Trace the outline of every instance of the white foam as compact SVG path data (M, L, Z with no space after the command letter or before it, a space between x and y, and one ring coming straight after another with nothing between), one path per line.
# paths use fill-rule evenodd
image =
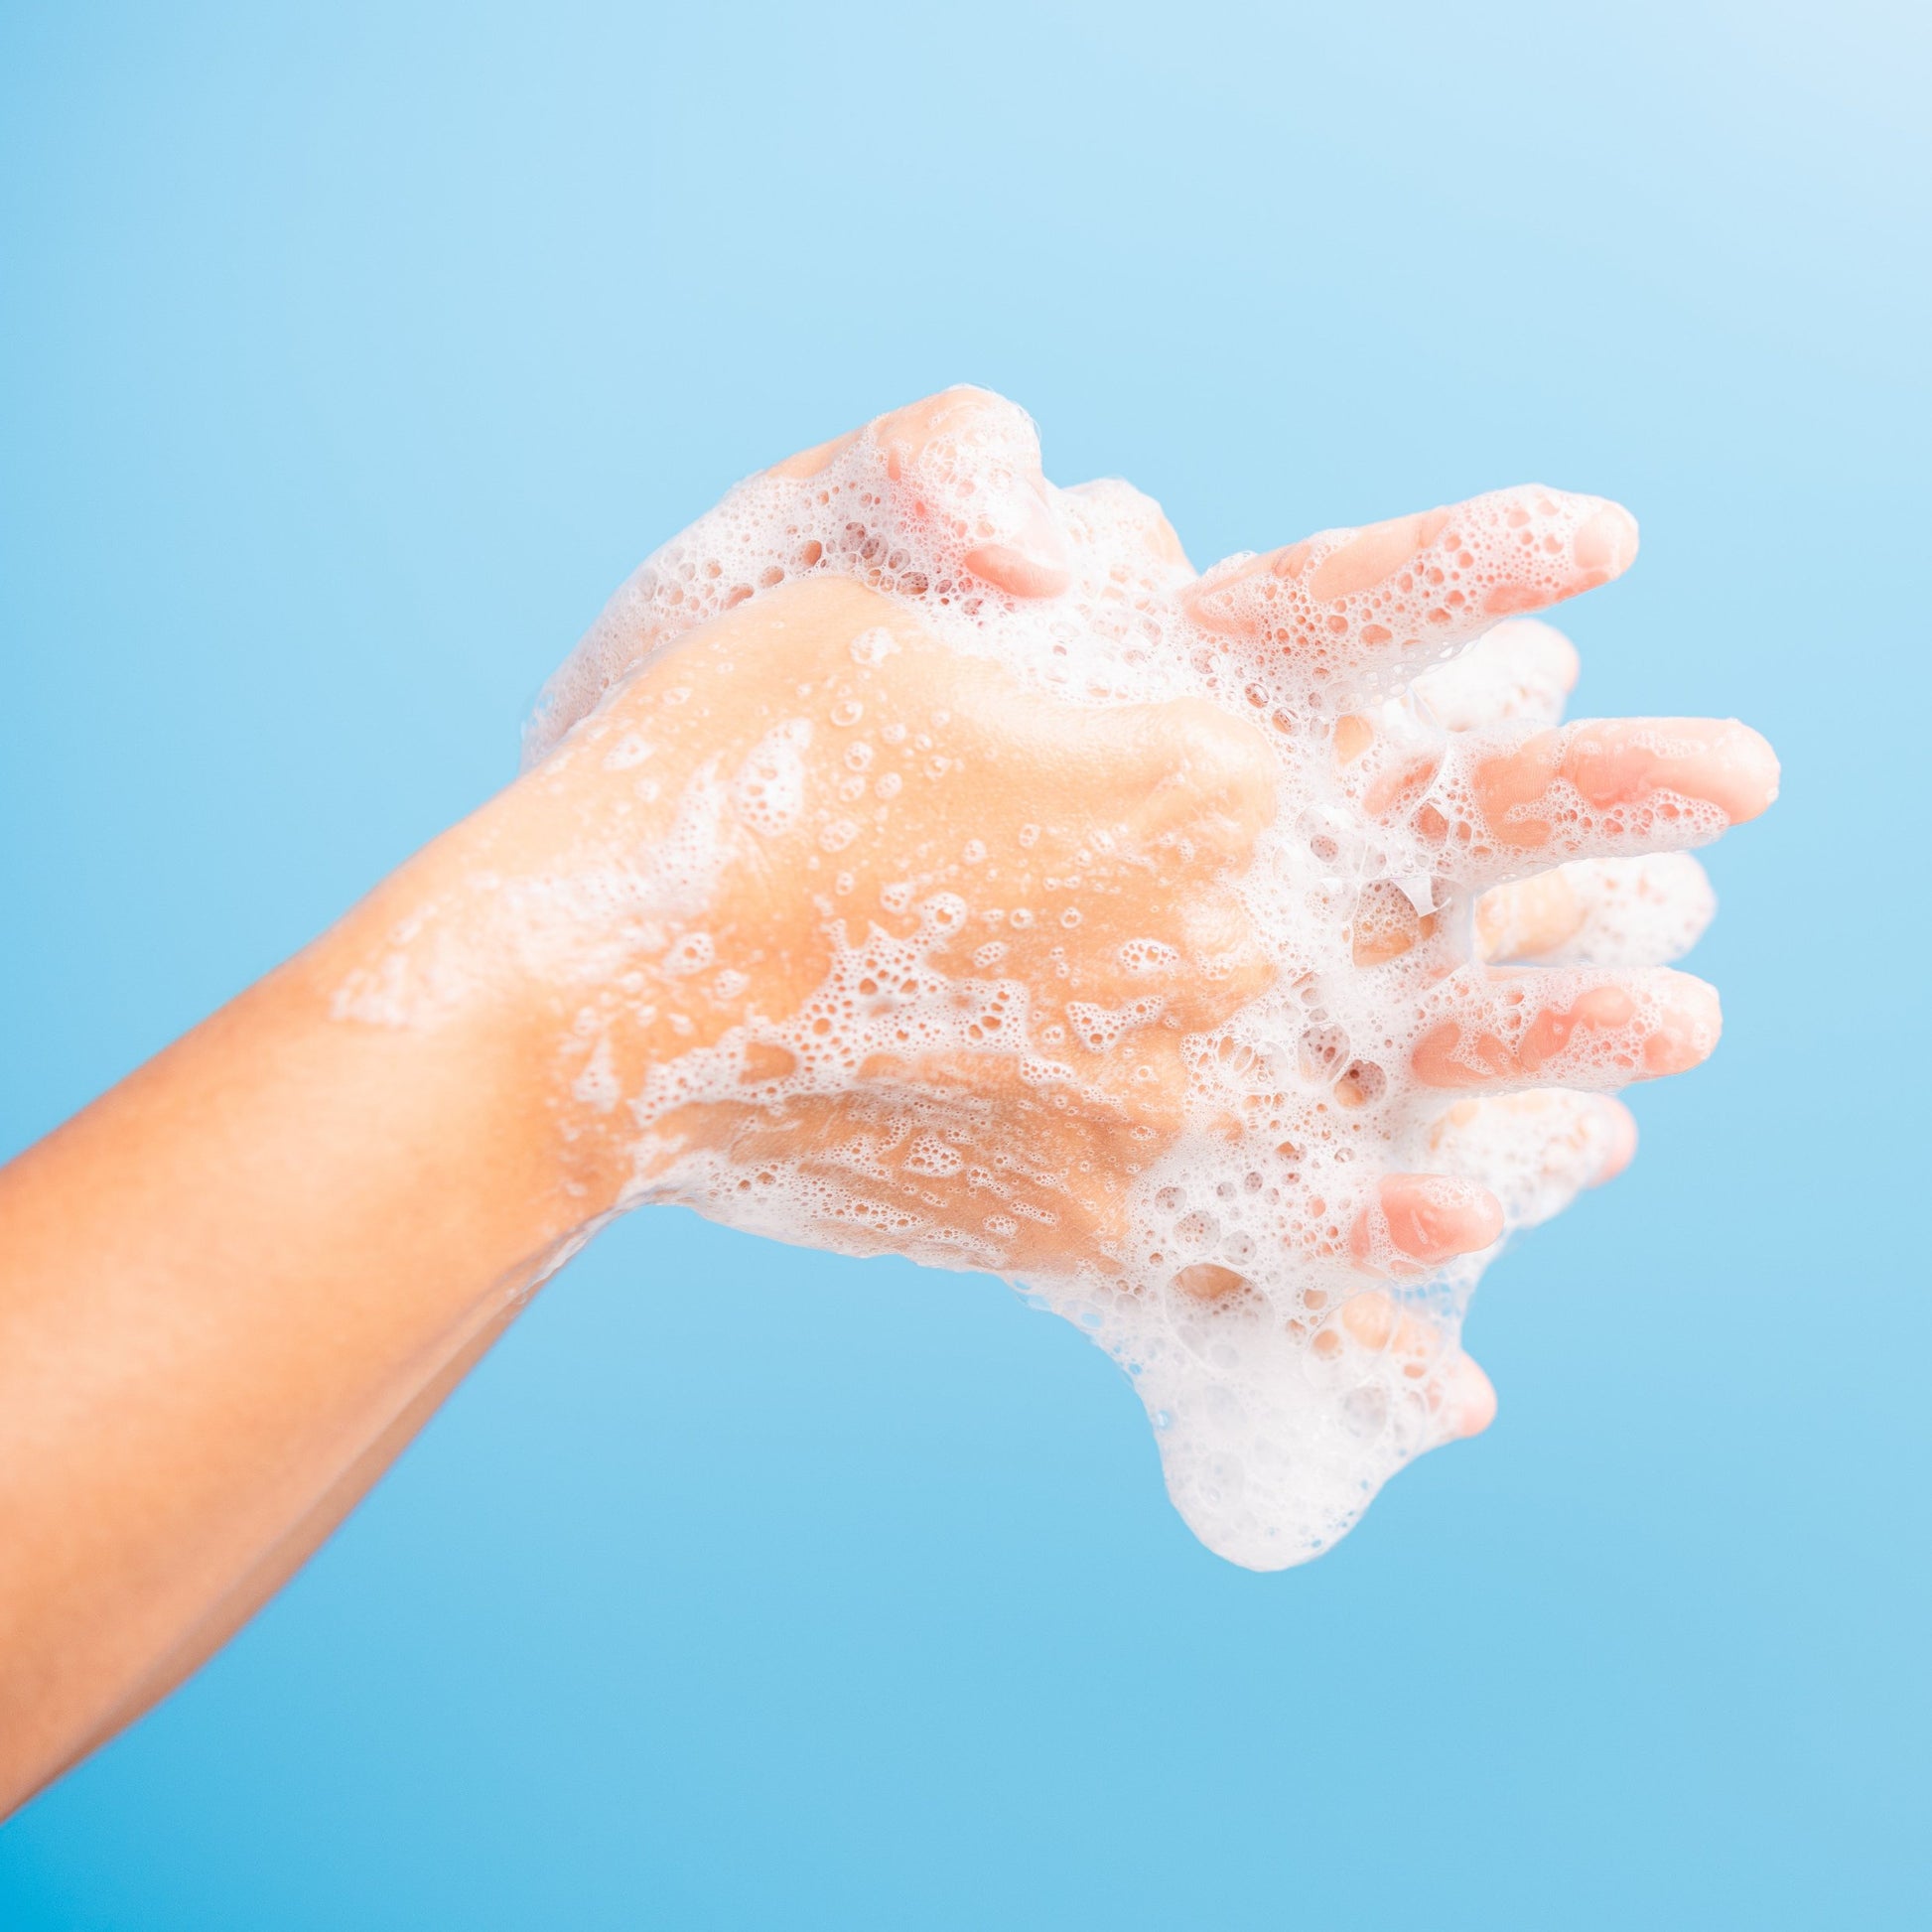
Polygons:
M971 881L985 844L969 839L958 888L886 906L918 919L911 937L892 937L831 870L911 767L903 722L870 717L860 695L805 700L733 773L707 768L688 787L631 911L701 921L728 818L761 838L804 822L807 755L834 734L841 802L811 821L827 872L830 971L796 1014L755 1018L654 1066L628 1104L640 1147L633 1199L674 1199L776 1238L1004 1272L1120 1360L1153 1418L1173 1498L1201 1539L1232 1561L1269 1570L1307 1559L1346 1531L1387 1476L1447 1435L1461 1311L1487 1257L1465 1257L1390 1291L1421 1322L1348 1322L1340 1312L1369 1287L1350 1230L1365 1225L1369 1261L1393 1261L1375 1202L1382 1174L1435 1172L1489 1186L1515 1228L1547 1218L1611 1161L1617 1117L1587 1095L1461 1099L1418 1082L1410 1053L1445 1028L1444 1062L1483 1074L1484 1039L1519 1040L1538 1008L1474 969L1473 902L1482 886L1542 866L1482 821L1473 776L1479 759L1559 715L1575 655L1547 625L1517 620L1404 689L1513 600L1530 555L1539 596L1572 587L1576 500L1505 491L1432 526L1434 578L1373 574L1375 533L1326 532L1261 570L1234 559L1195 581L1146 498L1120 483L1060 491L1038 483L1031 423L1012 406L981 397L911 452L868 430L813 473L754 477L635 572L552 681L525 737L534 763L642 662L690 628L786 584L834 572L897 600L956 651L998 659L1034 690L1081 707L1201 699L1259 729L1274 766L1275 813L1236 892L1277 975L1224 1024L1183 1037L1187 1124L1125 1173L1123 1224L1051 1266L1015 1266L1016 1243L1057 1212L1042 1178L982 1155L990 1104L876 1074L935 1054L1001 1066L1034 1096L1080 1105L1092 1059L1126 1064L1149 1030L1176 1027L1170 998L1186 973L1221 970L1153 934L1122 940L1112 957L1146 992L1044 1008L1024 980L1003 974L1009 934L1081 919L1077 879L1058 903L1016 906ZM1639 966L1675 956L1710 914L1683 861L1589 858L1571 869L1586 909L1553 958ZM1574 791L1541 802L1553 855L1692 845L1722 829L1722 815L1682 798L1602 812ZM1540 1084L1604 1089L1629 1078L1659 996L1640 982L1625 1015L1578 1029L1544 1059ZM725 1100L763 1111L755 1152L668 1152L655 1129L679 1108ZM865 1127L836 1147L786 1153L785 1125L817 1099L862 1093ZM681 929L665 971L728 970L706 934ZM863 673L897 648L884 625L855 636L849 655ZM651 772L649 746L623 739L604 756L613 770ZM583 1102L613 1107L610 1060L590 1054ZM1000 589L1030 572L1067 588L1038 598Z

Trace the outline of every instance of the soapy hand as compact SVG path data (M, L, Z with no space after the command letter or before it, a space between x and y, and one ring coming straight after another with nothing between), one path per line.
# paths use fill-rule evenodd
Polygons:
M1719 1030L1711 989L1665 969L1711 917L1711 892L1687 848L1763 809L1777 782L1768 748L1740 726L1678 720L1561 725L1576 654L1529 613L1613 577L1635 554L1634 525L1598 499L1525 488L1193 572L1158 506L1122 483L1049 486L1025 413L978 390L951 390L752 479L639 568L548 689L518 781L403 864L330 929L0 1171L0 1813L133 1719L224 1640L324 1539L548 1276L614 1211L665 1200L785 1239L998 1271L1085 1331L1127 1369L1154 1426L1172 1498L1205 1544L1236 1563L1278 1570L1327 1547L1406 1460L1488 1422L1495 1398L1460 1346L1462 1309L1495 1246L1629 1161L1635 1129L1610 1090L1702 1059Z
M1717 1041L1717 996L1665 968L1709 918L1710 890L1684 848L1757 814L1776 793L1776 760L1745 727L1686 719L1557 725L1577 664L1565 640L1524 615L1610 580L1636 555L1632 519L1603 500L1528 487L1193 571L1158 506L1123 483L1048 485L1029 419L998 397L962 388L909 407L755 478L638 571L552 683L526 742L531 769L471 848L484 931L434 917L344 986L345 1017L410 1018L480 945L514 957L544 1013L544 1105L584 1216L665 1199L783 1238L1005 1273L1086 1327L1130 1369L1157 1425L1173 1497L1206 1542L1237 1561L1272 1569L1325 1547L1403 1460L1489 1421L1495 1398L1457 1342L1465 1296L1505 1228L1538 1221L1629 1161L1635 1129L1608 1089L1696 1065Z

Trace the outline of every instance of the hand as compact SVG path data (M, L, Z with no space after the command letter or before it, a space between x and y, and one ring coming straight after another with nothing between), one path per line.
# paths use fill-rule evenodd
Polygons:
M1323 1548L1409 1456L1487 1421L1494 1396L1458 1346L1460 1310L1494 1243L1629 1160L1635 1130L1606 1089L1694 1063L1717 1037L1710 989L1662 969L1710 916L1709 887L1680 851L1769 801L1776 763L1741 726L1557 724L1575 653L1522 613L1614 575L1635 549L1628 518L1596 500L1527 489L1192 573L1158 507L1123 483L1047 486L1028 419L992 396L953 390L755 479L640 569L552 686L523 779L400 869L331 930L0 1172L0 1811L126 1723L210 1651L314 1549L561 1260L617 1208L663 1198L790 1238L1000 1269L1075 1319L1134 1373L1180 1510L1218 1552L1269 1569Z
M1696 1064L1717 1040L1716 995L1655 965L1665 924L1696 925L1700 875L1640 855L1699 842L1769 803L1777 769L1763 742L1737 725L1645 721L1554 728L1575 656L1542 625L1494 624L1609 580L1635 556L1635 525L1613 504L1531 487L1228 563L1196 578L1159 508L1121 483L1053 490L1023 413L970 389L931 398L756 478L639 570L558 677L529 735L533 771L480 827L469 854L492 952L517 959L557 1049L543 1101L585 1215L664 1197L787 1238L992 1269L1026 1280L1127 1360L1158 1424L1175 1500L1214 1548L1264 1568L1299 1559L1345 1529L1378 1482L1417 1451L1487 1422L1494 1395L1455 1342L1465 1293L1500 1234L1628 1157L1632 1134L1601 1090ZM368 963L343 1002L425 999L450 967L433 939ZM1661 898L1669 916L1635 927L1617 908ZM1563 957L1561 968L1490 967L1483 957ZM1608 959L1601 934L1640 934Z

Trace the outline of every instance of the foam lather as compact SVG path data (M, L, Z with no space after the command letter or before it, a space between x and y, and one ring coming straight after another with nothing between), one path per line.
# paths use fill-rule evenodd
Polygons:
M787 1241L998 1271L1121 1363L1153 1423L1173 1500L1203 1543L1235 1563L1269 1571L1302 1562L1341 1537L1392 1473L1452 1432L1449 1383L1468 1296L1497 1246L1429 1271L1406 1267L1375 1202L1383 1174L1436 1174L1445 1209L1488 1188L1512 1231L1545 1218L1622 1159L1620 1113L1597 1096L1630 1080L1664 995L1638 970L1612 1000L1588 967L1657 967L1695 939L1712 906L1696 863L1667 856L1725 829L1722 809L1665 791L1606 808L1555 775L1530 803L1479 796L1485 758L1556 722L1575 665L1560 635L1519 614L1613 575L1627 518L1597 500L1527 486L1374 530L1328 532L1267 558L1234 557L1196 578L1148 499L1121 483L1061 490L1041 482L1034 426L1015 406L972 391L909 446L878 427L746 483L640 566L551 681L526 732L526 762L537 763L651 655L730 609L831 573L875 589L956 653L996 661L1030 690L1079 709L1204 700L1266 739L1276 796L1250 865L1228 882L1274 970L1232 1017L1179 1038L1186 1124L1124 1176L1117 1228L1049 1267L1010 1263L1023 1206L990 1171L969 1219L929 1185L970 1162L943 1095L907 1090L879 1114L893 1184L846 1185L827 1162L787 1158L783 1136L640 1160L634 1199L669 1200ZM1073 871L1024 907L978 873L971 838L945 888L901 898L885 924L844 907L824 984L791 1016L759 1020L653 1064L643 1091L622 1093L642 1149L669 1112L715 1096L784 1111L852 1088L880 1055L985 1056L1044 1094L1173 1024L1176 977L1201 966L1156 935L1120 941L1121 997L1048 1005L1001 969L1022 922L1077 923L1094 899ZM861 810L813 804L806 763L831 756L869 811L902 781L911 750L829 685L798 701L735 769L709 768L685 789L658 864L664 899L699 908L731 837L812 835L830 876ZM1481 962L1523 953L1502 911L1480 932L1476 906L1486 888L1548 872L1537 1001ZM1539 1010L1569 997L1590 1020L1526 1051ZM853 639L854 676L891 657L890 626ZM699 933L662 971L728 970ZM1535 1067L1534 1081L1491 1079L1497 1045ZM1534 839L1509 837L1510 814L1535 810ZM649 771L644 743L605 757Z

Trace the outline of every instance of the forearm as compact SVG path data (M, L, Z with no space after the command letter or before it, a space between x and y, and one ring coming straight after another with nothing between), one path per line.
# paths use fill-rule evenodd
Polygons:
M0 1173L0 1813L171 1689L259 1606L348 1510L544 1277L617 1201L633 1172L626 1110L577 1097L587 1049L581 1023L620 978L657 1023L625 1032L627 1071L731 1023L716 1001L652 966L665 936L632 902L688 781L715 750L703 736L664 752L641 791L593 745L564 752L427 848L326 935Z
M546 1048L512 987L480 973L464 998L426 1024L384 1027L341 1015L340 988L401 912L462 861L435 848L342 924L0 1173L0 1809L13 1804L183 1677L284 1580L385 1465L547 1268L588 1210L564 1185L528 1095L531 1064Z

